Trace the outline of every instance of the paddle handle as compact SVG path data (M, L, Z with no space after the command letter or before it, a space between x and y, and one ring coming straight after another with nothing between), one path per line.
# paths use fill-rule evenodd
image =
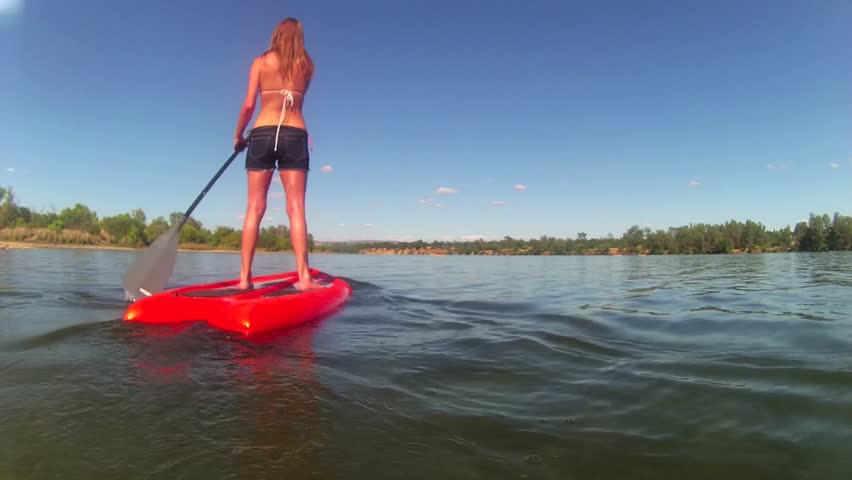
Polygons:
M183 215L183 218L177 228L178 232L188 220L191 214L203 198L222 174L228 167L242 150L244 148L236 148L234 152L219 169L218 171L208 183Z

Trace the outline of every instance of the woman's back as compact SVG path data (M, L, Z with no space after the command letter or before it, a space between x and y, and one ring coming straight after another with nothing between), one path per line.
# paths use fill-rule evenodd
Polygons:
M254 127L272 125L278 125L280 119L282 125L306 129L304 118L302 114L302 107L305 95L310 82L304 75L292 74L289 79L285 80L280 72L280 62L275 52L267 52L255 60L258 71L258 92L261 98L260 110L254 124ZM286 101L287 106L286 111L281 112Z

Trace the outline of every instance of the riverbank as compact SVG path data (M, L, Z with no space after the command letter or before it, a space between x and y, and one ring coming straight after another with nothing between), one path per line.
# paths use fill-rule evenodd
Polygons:
M92 250L136 251L145 249L147 247L131 247L110 245L92 244L77 244L34 242L0 241L0 250L7 249L69 249ZM203 249L191 247L189 248L179 248L179 252L229 253L239 253L239 250L207 249ZM261 253L273 253L271 252L258 252Z
M76 244L54 243L7 241L0 241L0 250L9 249L32 249L43 248L66 249L106 250L136 250L135 248L129 247L107 245L87 244Z
M533 252L530 248L513 251L506 249L483 250L475 252L464 252L456 248L445 248L428 246L417 248L364 248L351 252L339 252L319 250L311 251L311 255L353 254L358 255L405 256L413 255L418 256L645 256L676 255L680 254L667 252L653 253L647 250L638 252L613 248L602 250L589 249L581 252L575 252L568 254L555 254L548 251L540 252ZM132 247L103 244L82 244L43 242L0 241L0 250L23 249L68 249L101 250L134 251L143 250L148 247ZM185 253L221 253L240 254L238 249L209 248L201 244L184 244L178 247L178 252ZM734 249L719 255L742 255L768 253L783 253L791 251L777 248L764 250L748 251ZM256 254L292 254L292 250L281 250L273 251L257 248Z
M530 247L515 250L505 249L487 249L468 253L454 247L447 248L437 247L423 247L421 248L368 248L360 250L357 254L374 255L409 255L432 256L462 256L466 255L485 256L647 256L676 255L666 251L654 253L647 249L636 251L611 247L603 249L590 249L569 253L553 253L549 251L536 252ZM723 253L717 253L722 255L727 254L735 255L744 254L779 253L791 252L790 249L770 248L764 250L756 249L751 251L736 249L732 249Z
M80 244L37 242L0 241L0 250L27 249L70 249L93 250L136 251L147 249L147 247L132 247L111 245L95 244ZM239 254L240 250L234 249L206 248L195 244L191 244L178 247L178 252L187 253L222 253ZM256 254L292 254L291 250L268 251L258 248ZM330 254L336 252L311 252L311 255L322 254Z

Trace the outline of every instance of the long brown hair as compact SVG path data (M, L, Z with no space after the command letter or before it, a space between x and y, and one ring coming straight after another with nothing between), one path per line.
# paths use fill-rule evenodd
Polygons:
M313 61L304 46L304 37L302 25L296 18L288 17L279 23L272 35L268 52L274 52L278 57L280 70L283 80L293 79L294 74L301 76L307 81L311 80L314 70Z

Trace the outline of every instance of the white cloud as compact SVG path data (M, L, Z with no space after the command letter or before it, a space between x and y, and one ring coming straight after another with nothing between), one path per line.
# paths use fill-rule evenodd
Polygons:
M433 200L430 198L426 198L424 199L418 200L418 204L423 205L428 205L433 203Z
M15 168L9 167L11 168L7 168L7 170L9 173L13 173L15 172ZM3 0L0 0L1 1Z
M501 200L494 200L496 201L492 201L491 204L493 206L503 206L508 204L508 202Z
M339 223L338 225L339 227L343 227L346 225L343 223Z
M458 192L458 190L453 188L445 187L441 186L443 187L436 188L435 193L439 195L445 195L454 194Z
M371 223L366 223L368 224L364 224L364 227L369 228L373 228L375 225Z
M526 189L528 188L524 185L522 184L518 184L513 187L515 191L519 191L520 192L528 190Z
M829 164L832 169L838 169L840 168L840 164L835 162L833 162Z
M333 167L330 165L326 165L322 167L321 170L324 173L330 173L333 171Z
M772 170L782 170L788 168L787 164L768 164L765 168Z
M688 183L688 185L691 187L698 187L702 184L700 182L693 180Z
M434 208L444 208L442 204L433 204Z

